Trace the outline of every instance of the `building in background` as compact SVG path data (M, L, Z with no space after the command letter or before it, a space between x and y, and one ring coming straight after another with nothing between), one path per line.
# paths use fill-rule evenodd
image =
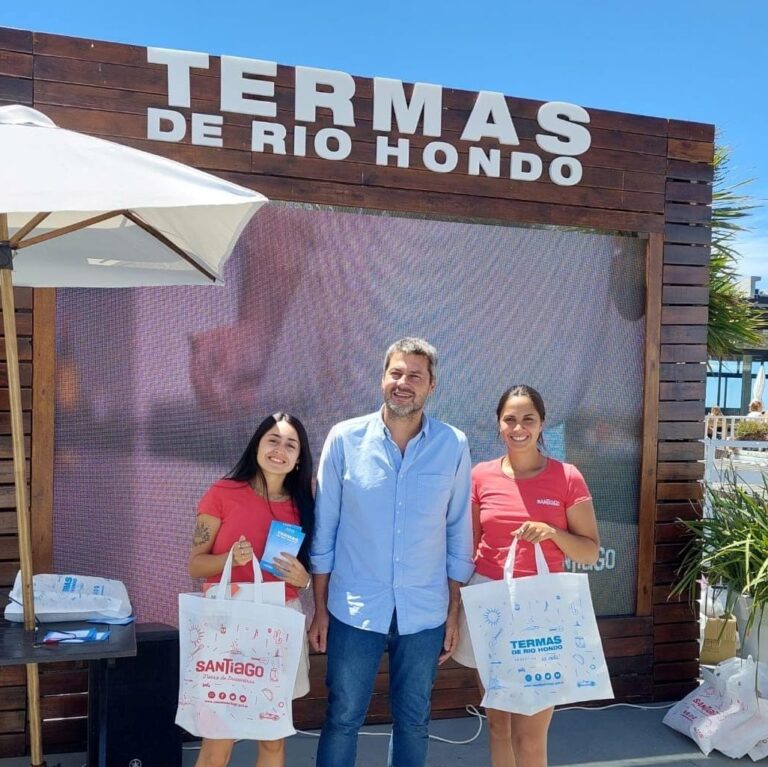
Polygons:
M720 407L725 415L738 415L746 413L752 396L753 386L762 364L768 369L768 328L762 331L763 340L759 347L746 348L729 358L717 359L710 359L707 374L705 401L707 410L716 405ZM750 296L752 302L761 310L764 319L768 325L768 290L762 290L757 287L762 277L752 276L742 279L743 292Z

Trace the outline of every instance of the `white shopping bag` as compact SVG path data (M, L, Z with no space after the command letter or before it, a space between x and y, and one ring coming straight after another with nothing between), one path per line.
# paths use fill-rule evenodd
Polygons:
M133 612L128 594L123 583L119 581L100 577L69 574L38 574L33 576L33 590L36 619L41 623L98 619L120 619L129 617ZM12 622L23 622L23 592L20 570L9 595L9 602L5 609L5 619Z
M254 573L257 580L249 590L252 600L229 599L232 558L230 551L215 598L206 598L201 594L179 594L180 686L176 723L192 734L206 738L274 740L294 734L292 718L292 695L302 649L305 617L294 609L263 603L261 577L258 562L254 556Z
M481 705L494 709L530 715L552 706L588 700L612 698L613 693L594 614L587 575L567 573L550 573L540 545L534 545L538 575L515 578L513 572L518 539L514 538L504 568L504 579L463 587L461 591L478 671L486 691Z
M762 737L760 729L754 730L753 737L746 735L751 741L741 750L741 743L745 735L741 727L760 712L755 691L756 667L751 659L732 658L722 662L712 671L701 669L702 684L668 711L663 720L664 724L692 738L706 756L716 747L730 756L740 750L739 757L744 755Z

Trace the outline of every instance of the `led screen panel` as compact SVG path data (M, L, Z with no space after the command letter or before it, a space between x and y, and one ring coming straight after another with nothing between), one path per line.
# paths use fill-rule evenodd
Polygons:
M474 462L502 456L494 413L499 394L512 383L527 383L542 391L547 408L546 446L551 456L577 464L594 495L603 546L599 563L589 572L598 615L633 614L635 601L644 345L644 241L638 238L550 228L526 228L273 204L254 217L226 268L226 286L58 291L55 519L55 569L100 574L125 581L141 620L175 623L178 593L194 588L185 571L197 500L207 486L234 465L260 418L282 408L300 417L309 431L315 459L333 422L377 409L383 354L390 342L404 335L420 335L434 343L439 351L438 384L427 410L467 433Z

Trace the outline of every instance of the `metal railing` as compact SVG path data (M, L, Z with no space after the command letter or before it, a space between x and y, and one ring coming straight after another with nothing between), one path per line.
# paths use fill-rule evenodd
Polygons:
M705 466L704 480L709 483L717 483L721 478L725 468L739 474L739 465L748 455L755 469L768 470L768 440L737 439L738 424L744 421L750 422L754 421L763 422L768 428L768 417L764 416L758 419L741 415L737 416L707 415L704 421Z

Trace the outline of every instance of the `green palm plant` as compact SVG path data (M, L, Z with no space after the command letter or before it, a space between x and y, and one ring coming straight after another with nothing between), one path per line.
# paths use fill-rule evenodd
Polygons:
M704 576L712 586L727 587L726 612L732 614L737 601L741 595L751 597L748 614L747 631L759 620L768 601L768 474L762 474L762 487L753 487L740 483L738 475L732 471L726 471L719 485L705 484L706 503L704 516L694 520L680 520L690 538L677 573L677 581L672 590L673 595L688 593L694 596L699 579Z
M724 146L717 146L713 160L714 170L709 278L710 291L707 346L710 359L727 357L744 348L759 346L762 342L760 331L765 325L760 314L743 294L738 285L739 280L738 267L740 256L736 248L735 241L739 233L747 231L744 221L756 207L750 196L743 194L743 190L752 180L746 180L735 183L729 183L730 150Z

